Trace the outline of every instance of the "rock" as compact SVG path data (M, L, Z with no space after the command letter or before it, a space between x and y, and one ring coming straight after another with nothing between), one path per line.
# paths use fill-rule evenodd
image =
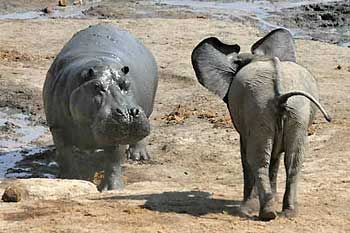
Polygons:
M26 192L21 187L15 186L8 186L5 190L2 196L2 200L5 202L18 202L22 200L22 198L26 196Z
M66 7L67 5L67 1L65 0L59 0L58 3L58 5L62 7Z
M57 179L51 179L34 178L30 179L19 179L3 180L0 186L5 187L5 191L2 199L9 201L32 200L48 200L69 199L86 196L92 194L98 194L96 186L92 183L87 181L81 180Z
M73 5L82 5L83 4L83 0L77 0L73 2Z
M46 8L42 9L42 13L43 12L46 14L51 14L53 11L53 7L51 6L47 6Z

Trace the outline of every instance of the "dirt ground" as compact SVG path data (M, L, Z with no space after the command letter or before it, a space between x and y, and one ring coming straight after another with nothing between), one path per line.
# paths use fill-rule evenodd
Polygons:
M193 15L182 19L147 18L133 19L53 19L31 20L0 20L0 106L14 107L30 113L38 123L45 123L42 107L41 92L46 73L55 55L75 32L95 23L110 22L128 30L143 41L155 56L159 67L159 83L154 112L151 119L152 132L149 138L149 150L152 155L152 161L143 163L126 162L124 166L126 189L120 192L108 192L91 198L51 201L27 201L16 203L0 203L0 232L195 232L350 232L350 94L350 49L315 41L297 40L297 61L313 73L319 84L321 101L335 120L330 124L325 122L319 112L312 128L308 152L305 159L302 176L299 186L299 214L296 218L288 219L281 217L269 222L256 221L254 215L250 218L240 217L239 205L242 198L242 173L239 150L239 136L229 123L225 104L198 84L195 79L190 60L191 51L199 41L208 36L216 36L229 43L238 43L247 52L251 44L264 35L252 26L228 21L218 21ZM278 192L282 198L284 190L284 169L281 164ZM52 145L51 135L47 134L36 141L38 145Z

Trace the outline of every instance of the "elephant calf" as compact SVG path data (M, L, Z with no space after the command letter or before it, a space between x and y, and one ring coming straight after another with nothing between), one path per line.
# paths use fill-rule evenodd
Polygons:
M229 109L234 126L240 135L241 154L244 176L244 193L243 208L249 211L249 205L254 197L254 189L258 191L260 207L259 218L263 220L270 220L276 217L274 206L276 190L276 182L281 154L285 152L284 161L287 176L283 204L283 212L287 217L296 214L297 202L297 184L304 156L307 137L307 130L314 118L316 109L319 108L327 120L331 121L330 117L318 102L318 88L315 80L309 71L295 62L295 48L293 39L289 31L282 29L276 29L255 43L251 49L251 53L245 53L239 54L240 49L239 45L227 45L213 37L205 39L192 51L192 64L199 82L205 87L219 96L225 101Z

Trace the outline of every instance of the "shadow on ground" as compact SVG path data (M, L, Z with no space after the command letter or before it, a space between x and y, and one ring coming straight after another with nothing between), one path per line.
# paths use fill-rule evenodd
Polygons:
M212 198L210 193L206 192L198 191L189 191L179 192L175 191L173 192L165 192L157 194L134 195L122 196L116 196L97 199L100 200L146 200L145 204L141 207L154 211L169 213L169 212L189 214L195 216L200 216L212 213L219 213L226 214L243 217L249 217L242 213L240 207L241 201L234 200L218 199Z

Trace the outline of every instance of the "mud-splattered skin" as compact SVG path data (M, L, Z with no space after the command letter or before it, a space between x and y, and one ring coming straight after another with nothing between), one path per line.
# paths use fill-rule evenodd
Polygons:
M129 150L130 157L136 159L149 159L148 153L141 140L151 132L148 118L152 112L157 83L157 69L155 59L147 49L129 33L109 24L98 24L90 27L77 33L64 47L58 55L47 73L43 94L46 117L59 155L58 157L61 169L61 176L71 178L77 178L80 174L74 174L74 167L71 160L72 146L89 150L104 149L107 161L105 170L106 178L100 189L113 189L122 187L120 176L120 160L123 155L123 149L121 145L130 145Z

